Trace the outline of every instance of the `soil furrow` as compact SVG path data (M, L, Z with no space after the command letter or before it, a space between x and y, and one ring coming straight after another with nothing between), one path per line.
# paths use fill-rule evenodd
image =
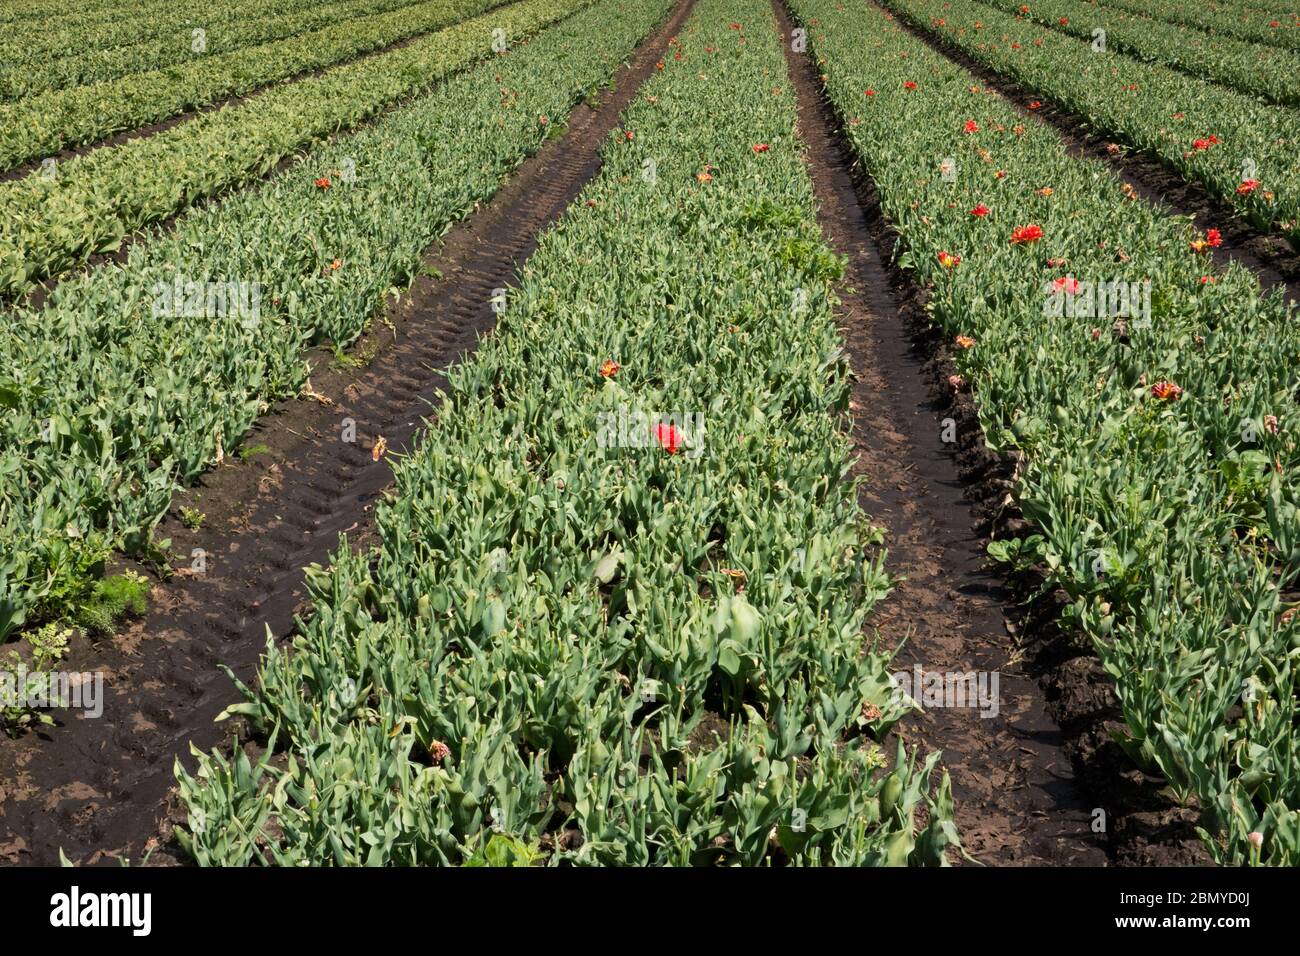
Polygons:
M1071 761L1036 680L1023 659L1007 612L1015 597L1004 581L986 568L981 520L968 497L972 493L952 445L943 441L947 411L933 396L935 368L913 337L915 326L904 316L917 298L901 276L887 269L888 248L879 244L886 229L872 185L853 163L831 108L821 95L812 58L792 52L787 41L787 57L799 99L801 131L827 240L848 262L840 321L855 374L852 411L857 473L865 479L862 506L886 532L887 570L898 579L895 589L874 611L872 621L887 646L900 648L894 667L896 672L997 675L996 706L931 706L902 722L900 732L908 743L943 752L942 764L952 776L958 826L967 852L980 863L1024 865L1101 865L1107 859L1101 843L1090 831L1091 807L1075 784ZM789 38L792 22L783 4L774 0L781 29Z
M0 745L0 862L56 865L60 848L76 863L111 863L117 857L135 858L162 839L154 863L178 860L168 821L175 759L188 760L189 743L208 749L229 738L233 727L212 722L239 694L212 662L218 659L248 683L268 639L291 635L295 614L305 611L302 565L327 562L343 531L354 548L374 542L373 505L391 482L390 456L410 450L446 381L441 370L471 351L495 323L488 295L464 296L465 288L508 286L546 228L553 224L600 167L599 149L694 4L683 0L615 77L614 90L596 110L582 103L570 113L566 132L524 163L492 200L455 228L425 261L442 279L422 278L351 351L368 362L361 372L339 368L325 351L312 356L315 401L281 402L246 438L247 460L235 458L208 473L200 486L178 497L160 532L190 563L171 584L157 586L147 619L109 641L76 644L66 669L104 672L104 714L98 720L58 713L60 724ZM285 535L289 515L318 514L308 527ZM182 505L205 515L197 531L178 520ZM358 457L356 469L339 467L349 450ZM380 437L387 441L387 455L371 458Z
M880 460L878 484L902 492L882 497L908 520L926 509L941 528L959 515L946 540L922 525L914 538L928 546L945 542L955 549L953 570L921 576L964 600L982 592L995 607L984 608L988 624L944 637L941 611L892 612L890 598L881 610L907 621L936 622L947 647L973 639L971 671L1001 662L1001 702L1010 707L1011 734L1040 733L1034 740L966 759L961 734L945 745L945 764L969 767L953 774L958 816L973 855L987 862L997 862L979 851L982 846L1014 862L1154 864L1175 866L1209 861L1194 831L1195 812L1170 804L1160 779L1137 770L1111 737L1124 726L1111 683L1086 640L1059 627L1059 594L1030 601L1042 579L1006 579L985 573L984 549L989 537L1022 535L1028 526L1011 497L1018 462L1013 455L995 456L985 444L976 407L967 394L954 395L946 383L955 370L949 349L925 312L926 294L893 259L898 236L883 215L874 183L854 159L835 109L821 96L812 63L805 58L801 92L828 138L817 146L851 182L858 209L849 206L852 242L867 236L865 265L874 284L855 280L872 296L885 287L893 294L868 313L865 332L852 325L846 332L855 361L868 387L858 403L868 416L858 430L866 461ZM973 771L993 827L1004 803L1021 810L1003 815L1010 827L1029 824L1030 848L1019 847L961 808L961 777ZM915 636L899 658L908 667L926 656ZM1055 800L1056 830L1043 815L1043 800ZM977 755L993 730L974 726ZM934 497L919 497L908 481L919 475L929 481L920 489ZM910 559L891 548L889 566L896 571ZM1004 639L991 620L1000 609ZM953 442L942 442L944 426L951 426ZM867 509L889 526L876 505ZM903 418L890 418L889 409L902 410ZM910 447L921 463L901 453ZM938 602L932 594L921 593L922 601ZM975 575L974 583L951 575ZM1077 813L1088 812L1081 830Z

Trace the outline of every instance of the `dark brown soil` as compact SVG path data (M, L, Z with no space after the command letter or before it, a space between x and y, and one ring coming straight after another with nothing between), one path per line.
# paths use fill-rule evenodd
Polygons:
M897 235L883 217L875 184L853 159L833 108L822 96L812 60L788 51L824 232L849 263L841 324L857 377L852 407L860 473L866 479L863 504L875 523L887 529L888 570L905 578L872 616L887 645L899 646L898 670L997 672L1000 676L1000 713L985 719L975 709L932 708L899 725L904 740L943 751L943 764L952 775L958 826L968 853L980 863L1023 865L1179 864L1206 860L1184 812L1159 795L1157 782L1138 774L1106 734L1118 724L1113 692L1090 648L1057 627L1055 609L1045 602L1024 608L1024 582L1010 581L989 569L984 550L991 535L1025 524L1008 498L1017 463L988 452L974 406L965 394L954 395L946 380L955 372L946 347L926 318L924 291L892 263ZM943 443L944 419L953 420L956 442ZM1105 812L1105 833L1092 832L1095 810ZM786 35L792 22L782 3L774 2Z
M17 740L0 739L0 862L54 865L61 848L73 862L92 864L139 858L147 846L161 845L152 862L180 862L167 817L173 812L173 761L191 764L189 742L204 750L231 738L232 726L213 724L213 717L240 698L219 663L249 683L269 635L279 641L291 634L304 598L302 567L326 562L344 532L354 548L373 541L373 505L392 481L388 457L412 447L445 379L441 370L470 351L494 323L489 301L492 288L509 285L545 230L600 168L599 148L694 4L684 0L617 76L614 90L596 110L581 103L570 115L566 132L524 163L491 201L453 230L425 261L445 278L422 278L351 352L369 361L358 373L330 366L326 352L311 356L315 401L284 401L257 425L244 447L267 449L214 468L199 486L178 497L159 531L184 558L177 578L155 587L148 618L108 641L75 645L66 669L105 672L105 710L100 720L70 719ZM200 531L187 529L178 516L185 505L205 514ZM194 548L207 553L206 574L188 573ZM356 421L357 443L340 440L345 417ZM375 462L371 453L382 436L389 452Z

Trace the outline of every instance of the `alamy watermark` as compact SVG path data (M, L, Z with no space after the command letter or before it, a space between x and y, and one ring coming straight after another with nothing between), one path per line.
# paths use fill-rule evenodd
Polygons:
M599 412L597 416L597 440L599 448L658 448L671 454L681 453L690 458L698 458L704 451L704 413L699 411L692 412L676 411L666 412L635 409L621 404L616 410Z
M1117 319L1123 318L1135 320L1141 328L1149 326L1151 316L1151 281L1102 280L1098 281L1077 279L1071 276L1046 281L1043 286L1043 316L1056 318Z
M908 706L913 703L925 709L936 708L960 708L977 709L983 718L995 718L1000 711L999 696L1000 676L998 672L969 671L963 672L926 671L918 664L910 671L901 671L890 675L894 686L894 701L897 706Z
M194 318L235 318L246 328L253 328L259 324L261 316L262 288L260 282L234 281L192 281L178 275L169 282L159 281L152 288L152 312L155 317Z
M26 665L20 661L12 671L7 668L0 669L0 708L18 708L32 710L41 710L54 708L83 710L87 718L99 718L103 712L103 673L97 672L28 671Z

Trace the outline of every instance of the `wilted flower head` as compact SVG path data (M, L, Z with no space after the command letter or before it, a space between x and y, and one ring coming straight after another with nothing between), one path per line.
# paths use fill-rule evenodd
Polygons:
M1194 240L1190 243L1190 247L1196 252L1203 253L1212 248L1217 248L1221 246L1222 242L1222 238L1220 230L1216 228L1211 228L1206 230L1204 238Z

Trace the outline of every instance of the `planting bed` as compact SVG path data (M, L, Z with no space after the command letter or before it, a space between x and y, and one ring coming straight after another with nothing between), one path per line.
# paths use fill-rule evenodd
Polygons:
M1295 14L1219 0L1195 8L1121 0L333 0L326 2L144 0L154 29L140 32L117 0L21 0L0 11L0 443L0 691L103 687L97 705L0 696L0 862L233 866L1291 866L1300 863L1300 749L1294 740L1300 624L1298 190Z

